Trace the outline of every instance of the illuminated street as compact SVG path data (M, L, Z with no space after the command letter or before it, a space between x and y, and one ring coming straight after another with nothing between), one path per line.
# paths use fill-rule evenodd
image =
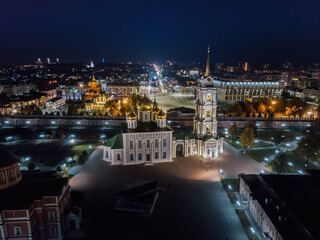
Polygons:
M102 161L102 150L96 150L85 164L82 171L71 179L70 184L73 190L79 190L85 192L84 220L88 228L88 234L91 239L97 239L98 235L102 239L125 239L129 237L136 239L221 239L235 240L248 239L219 179L218 172L214 162L201 162L198 157L177 158L171 163L166 163L150 166L139 165L131 166L111 166L107 163ZM153 213L150 217L136 217L117 213L112 210L113 204L112 195L126 185L147 180L159 180L159 185L165 189L160 194ZM123 232L123 225L127 226Z

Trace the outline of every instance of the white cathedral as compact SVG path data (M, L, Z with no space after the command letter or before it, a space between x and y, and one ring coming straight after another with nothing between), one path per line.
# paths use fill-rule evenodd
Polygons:
M122 133L116 135L107 141L102 147L104 150L103 159L109 162L113 165L119 164L123 165L138 164L149 164L165 162L171 162L173 158L180 154L184 156L197 156L205 158L211 158L216 157L223 152L223 139L217 138L217 113L216 90L213 85L213 79L210 75L209 56L210 51L208 48L208 54L205 74L202 78L201 82L197 89L196 105L196 114L194 118L193 133L177 134L173 134L173 130L167 125L166 118L166 114L158 108L157 103L145 97L137 104L138 114L131 112L126 115L126 126L122 129Z

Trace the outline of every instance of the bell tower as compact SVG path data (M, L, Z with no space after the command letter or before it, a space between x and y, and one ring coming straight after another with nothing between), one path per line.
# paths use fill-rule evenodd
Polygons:
M216 89L213 85L213 79L210 75L210 64L209 59L210 49L208 46L208 51L206 67L205 75L202 77L201 82L197 88L196 105L197 103L196 110L196 115L194 118L194 124L193 128L198 137L201 138L209 134L212 138L217 136L217 117L216 113L217 109L216 94Z

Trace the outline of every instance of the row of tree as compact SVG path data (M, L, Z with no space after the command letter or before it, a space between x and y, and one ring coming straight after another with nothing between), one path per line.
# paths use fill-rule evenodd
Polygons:
M236 103L233 108L229 116L233 116L242 117L244 116L249 117L273 117L275 113L279 113L288 116L298 117L302 117L308 109L308 104L302 101L300 97L295 97L288 101L284 99L270 100L260 98L255 101L249 102L250 101Z

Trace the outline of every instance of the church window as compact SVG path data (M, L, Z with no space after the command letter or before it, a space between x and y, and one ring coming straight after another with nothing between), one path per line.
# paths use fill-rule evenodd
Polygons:
M14 230L15 235L21 235L21 227L20 226L16 226L15 225Z
M188 152L190 155L190 146L188 146Z
M54 212L48 212L48 219L50 220L54 220Z
M4 183L5 182L4 178L4 174L2 173L0 173L0 183Z
M150 148L150 140L147 140L147 148Z
M155 147L158 148L159 144L159 140L157 138L155 141Z
M142 148L142 141L140 139L138 142L138 147L141 148Z
M163 139L163 147L166 147L166 139Z
M147 113L145 113L145 122L147 119Z
M212 101L211 94L208 94L207 97L207 102L211 102Z
M211 110L207 110L206 115L206 117L210 117L211 116L210 111Z
M138 160L142 160L142 154L140 152L138 155Z
M130 154L130 161L131 161L135 160L133 158L133 154Z
M130 141L130 149L133 149L133 141Z
M166 156L166 152L163 152L163 157L165 160Z
M158 153L159 152L155 152L155 159L158 159L159 158Z
M108 151L106 151L106 158L108 158Z
M117 155L117 160L120 161L121 161L121 158L119 152Z
M11 170L9 170L8 175L9 181L13 181L14 179L13 175L13 171Z
M207 126L206 130L206 134L210 134L210 126Z

